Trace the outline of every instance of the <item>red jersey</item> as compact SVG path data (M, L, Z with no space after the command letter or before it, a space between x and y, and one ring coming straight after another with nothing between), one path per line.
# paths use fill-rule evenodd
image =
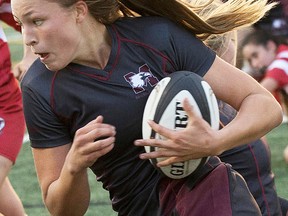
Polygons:
M11 58L6 36L5 35L0 23L0 155L5 157L9 159L14 163L22 145L25 128L21 94L18 83L11 71ZM19 26L17 26L14 20L12 15L11 10L10 0L0 0L0 20L15 28L17 30L19 30Z
M277 81L279 91L284 86L288 84L288 46L286 45L280 45L278 48L275 60L268 66L267 71L265 77L268 77L273 79Z
M0 54L1 52L0 59L0 86L2 86L9 78L9 74L11 71L11 61L9 48L7 43L7 39L5 35L2 27L0 23ZM15 28L16 30L20 30L18 26L16 24L14 20L12 15L11 10L10 0L0 0L0 20Z

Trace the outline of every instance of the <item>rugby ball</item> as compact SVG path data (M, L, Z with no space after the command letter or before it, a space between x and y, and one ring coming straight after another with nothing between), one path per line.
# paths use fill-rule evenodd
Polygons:
M219 112L217 100L210 86L201 76L189 71L177 71L159 81L150 94L147 101L144 109L142 125L142 131L143 139L148 139L152 138L165 140L166 138L153 131L147 122L148 120L152 120L161 125L169 129L178 130L184 129L187 125L188 121L188 117L183 108L183 101L186 97L193 108L194 112L208 122L213 129L218 130L219 128ZM186 177L194 172L199 168L205 164L208 158L206 156L205 158L195 159L162 167L157 167L156 164L160 161L164 160L165 158L150 159L150 162L163 174L174 179L180 179ZM159 150L157 147L145 146L145 152L151 152Z

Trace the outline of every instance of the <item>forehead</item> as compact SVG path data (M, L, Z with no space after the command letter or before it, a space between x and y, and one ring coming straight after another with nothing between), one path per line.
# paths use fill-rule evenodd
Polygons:
M50 0L11 0L11 6L13 15L19 18L25 17L30 15L34 13L44 13L48 11L51 12L53 12L56 7L60 7L58 3L49 1Z
M264 46L252 44L248 44L244 46L242 52L244 56L248 57L248 56L252 57L252 56L256 57L254 56L258 56L262 55L260 56L266 55L267 51L268 50L263 47Z
M264 46L256 44L250 43L246 44L243 48L243 50L244 50L252 52L263 52L265 51Z

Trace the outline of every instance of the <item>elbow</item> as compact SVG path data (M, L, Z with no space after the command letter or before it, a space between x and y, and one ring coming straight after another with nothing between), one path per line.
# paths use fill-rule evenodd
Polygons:
M88 209L88 207L86 208L76 208L72 206L68 206L64 208L60 207L62 208L52 207L50 208L46 206L47 209L51 216L74 216L85 215Z
M276 122L276 126L275 127L280 125L283 121L283 119L284 115L282 107L279 105L278 108L278 112L276 113L278 113Z
M49 199L44 200L44 204L46 208L51 216L74 216L85 215L88 209L90 201L90 195L89 198L85 198L82 200L77 200L79 201L75 204L74 202L62 202L58 200L56 202L56 199L48 201Z
M271 119L272 127L274 128L280 125L283 121L283 110L280 104L276 101L275 104L271 110Z

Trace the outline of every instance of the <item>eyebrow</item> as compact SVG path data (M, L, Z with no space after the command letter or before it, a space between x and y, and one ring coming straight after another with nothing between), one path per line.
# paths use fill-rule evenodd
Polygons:
M23 18L30 16L33 12L33 10L29 10L31 11L27 11L27 12L23 14ZM21 22L19 18L15 15L13 15L14 19L18 22L20 23Z
M31 15L33 12L33 10L29 10L31 11L27 11L27 12L23 14L23 17L27 17Z

